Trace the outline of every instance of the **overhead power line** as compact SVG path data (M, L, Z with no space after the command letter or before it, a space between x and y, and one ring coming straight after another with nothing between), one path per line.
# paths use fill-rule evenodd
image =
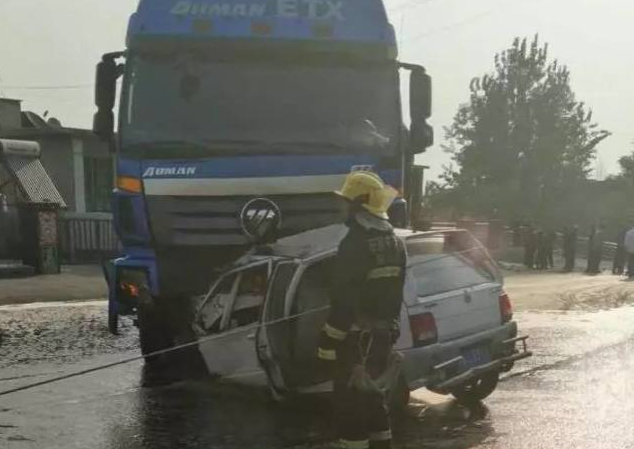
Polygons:
M393 13L399 12L405 10L418 7L425 4L432 3L438 0L407 0L390 8L388 8L388 12Z
M494 7L469 16L463 20L448 24L444 26L410 37L406 37L402 42L404 47L408 43L434 36L434 35L441 34L452 29L465 26L501 11L507 8L514 7L524 4L523 2L507 0L505 1L501 1ZM542 2L545 0L532 0L531 4L534 5ZM427 0L427 2L433 1L435 0Z
M405 44L429 37L448 31L455 28L461 27L480 20L485 17L495 13L499 10L495 8L471 16L461 21L449 24L427 32L416 35L410 38L406 38L402 43Z
M93 83L89 84L83 84L61 85L8 85L0 84L0 87L4 89L25 90L62 90L83 89L95 87Z

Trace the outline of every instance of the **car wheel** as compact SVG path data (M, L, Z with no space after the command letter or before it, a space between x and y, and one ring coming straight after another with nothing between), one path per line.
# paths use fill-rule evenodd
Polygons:
M410 396L410 392L408 384L404 373L401 373L399 376L395 386L390 390L388 399L389 407L391 410L396 412L405 410L409 404Z
M470 404L478 402L491 395L498 385L499 377L499 372L492 372L470 381L451 391L451 393L460 403Z

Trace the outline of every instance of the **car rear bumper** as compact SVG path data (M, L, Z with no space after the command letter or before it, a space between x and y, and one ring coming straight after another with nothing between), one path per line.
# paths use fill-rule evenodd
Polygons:
M509 322L495 328L450 341L438 343L425 347L402 350L404 357L403 367L410 389L425 387L444 393L472 379L494 371L507 371L511 369L515 361L532 356L531 352L527 350L526 343L527 337L517 337L517 323ZM467 348L481 347L488 349L491 359L476 366L467 367L462 355Z

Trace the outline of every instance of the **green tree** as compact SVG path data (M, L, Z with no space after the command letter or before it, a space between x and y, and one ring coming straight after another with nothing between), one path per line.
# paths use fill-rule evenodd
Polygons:
M495 212L509 219L524 216L540 219L556 212L560 201L588 176L597 145L611 134L592 121L592 112L583 103L576 100L570 85L570 71L556 60L549 60L547 44L541 45L536 36L530 43L525 39L516 38L511 47L495 55L495 68L493 72L473 79L470 85L470 101L460 106L450 127L444 129L449 143L443 148L452 155L453 165L445 169L442 186L435 186L434 193L442 192L444 198L464 213L483 215L489 215Z
M609 180L621 182L625 185L630 187L634 186L634 149L630 154L623 156L619 158L618 162L620 166L620 172L618 175L610 177Z

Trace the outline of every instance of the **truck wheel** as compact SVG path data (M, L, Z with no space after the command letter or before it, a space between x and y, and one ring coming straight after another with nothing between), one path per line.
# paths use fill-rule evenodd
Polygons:
M108 328L109 332L113 335L117 335L119 334L118 329L118 317L119 319L117 312L110 309L109 307L108 314Z
M394 388L390 390L388 400L389 407L391 411L397 412L405 410L407 408L410 398L410 391L404 373L401 373L398 378L398 379Z
M467 404L472 404L480 401L491 395L498 385L499 377L499 372L492 372L473 380L451 391L451 393L460 403Z
M159 360L161 356L155 356L147 357L147 355L158 351L166 349L172 346L172 340L170 331L161 318L158 310L150 305L144 305L140 304L138 308L138 318L139 336L141 351L142 355L146 356L145 359L146 363L153 363Z

